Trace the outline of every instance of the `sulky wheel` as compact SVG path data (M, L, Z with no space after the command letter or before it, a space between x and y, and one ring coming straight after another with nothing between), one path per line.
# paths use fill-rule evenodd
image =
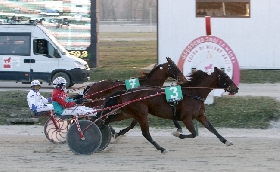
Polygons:
M54 119L56 122L58 129L56 127L53 122L51 118L48 119L45 124L44 128L44 132L46 136L47 139L53 143L57 144L61 144L66 143L66 136L68 129L68 122L67 120L63 120L58 117L59 116L54 116Z
M93 153L98 150L102 140L102 136L99 128L96 124L90 121L86 120L79 120L79 124L82 131L83 131L84 139L81 139L77 127L75 123L72 124L69 129L66 138L67 142L70 149L70 150L76 154L86 154L88 155Z
M112 134L110 129L108 125L103 125L98 128L100 129L102 136L102 140L101 144L99 148L99 151L101 151L105 149L109 144L111 140Z

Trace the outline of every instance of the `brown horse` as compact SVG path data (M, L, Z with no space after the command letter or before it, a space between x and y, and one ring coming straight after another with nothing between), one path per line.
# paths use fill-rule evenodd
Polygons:
M119 113L126 115L135 119L140 125L142 131L142 135L159 150L163 153L168 151L156 143L152 138L149 131L148 114L151 114L158 117L172 120L174 110L167 101L164 89L139 87L139 88L129 90L126 92L120 91L113 94L104 104L104 111L97 114L103 118L105 118L105 125L106 125L112 122L121 120ZM195 119L205 126L207 129L218 137L220 141L228 146L233 144L229 141L228 141L220 135L208 120L205 113L204 101L213 88L221 88L228 92L232 95L237 93L239 88L235 84L226 74L219 69L215 67L213 73L208 74L199 70L194 73L190 76L191 80L181 85L183 98L180 102L179 100L176 107L176 111L179 121L182 121L191 134L187 135L181 134L177 136L182 139L187 138L196 138L196 133L195 128L192 120Z
M186 82L186 78L174 62L168 57L166 57L167 61L166 63L158 65L151 70L149 74L145 74L137 79L139 79L140 86L154 86L159 87L163 86L164 83L167 78L170 77L177 80L178 82L182 83ZM84 104L88 107L93 107L97 108L101 106L104 102L106 97L119 90L126 90L125 83L124 81L113 81L105 80L93 84L87 89L89 90L85 90L84 97L93 100ZM125 133L131 129L135 128L134 127L137 123L137 121L133 120L128 127L122 130L121 129L121 133ZM115 138L122 134L117 133L116 134L114 129L110 126L109 126ZM132 117L127 117L127 115L121 115L120 113L119 117L123 119L130 118ZM174 121L175 126L179 126L178 122ZM93 121L95 120L94 116L91 120Z
M138 77L140 85L141 86L155 86L159 87L163 86L164 83L167 78L170 77L178 81L179 82L186 82L186 78L174 62L168 57L166 57L167 61L166 63L157 65L147 74L141 74L143 75ZM125 82L123 81L118 81L105 80L94 83L87 89L85 89L84 93L84 97L88 99L91 99L93 101L85 103L85 106L90 107L97 107L101 106L104 102L106 97L110 95L119 90L126 90Z

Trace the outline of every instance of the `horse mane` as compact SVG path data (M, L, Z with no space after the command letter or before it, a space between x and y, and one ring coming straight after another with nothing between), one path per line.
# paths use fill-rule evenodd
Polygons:
M142 79L146 78L147 74L142 71L139 71L139 73L137 77L138 79Z
M159 67L162 67L162 64L160 64L156 66L155 64L154 68L147 74L142 71L140 73L138 77L140 79L148 78L151 74L155 72Z
M203 70L198 70L187 77L190 79L186 82L179 85L183 86L181 87L191 86L199 84L208 74L202 71Z

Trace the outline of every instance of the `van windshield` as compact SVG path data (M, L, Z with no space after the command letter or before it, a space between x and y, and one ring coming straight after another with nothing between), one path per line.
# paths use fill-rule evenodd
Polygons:
M52 41L62 54L63 55L69 54L68 53L68 52L57 40L48 30L45 30L45 31L47 35L50 39L51 41L52 39Z

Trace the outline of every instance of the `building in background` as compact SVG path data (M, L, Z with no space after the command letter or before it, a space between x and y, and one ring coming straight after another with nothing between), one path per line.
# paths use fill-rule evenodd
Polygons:
M206 58L215 58L223 52L227 53L232 62L237 61L241 69L280 69L280 52L278 47L280 38L278 31L280 27L278 20L279 11L277 7L279 2L276 0L263 1L265 0L195 0L191 1L179 0L175 3L167 0L158 0L158 63L162 63L166 56L172 57L178 62L181 57L186 58L191 58L194 64L199 56ZM208 51L197 51L190 53L188 57L185 55L195 48L197 48L206 42L213 43L212 49L216 43L221 49L212 50L208 45ZM211 35L206 38L205 16L211 16ZM182 65L186 74L193 69Z
M207 71L211 70L215 66L223 69L234 80L237 85L239 84L239 69L280 69L280 53L279 48L280 36L278 33L280 26L278 21L279 11L278 6L279 0L271 0L267 1L263 0L194 0L190 1L182 0L176 0L176 3L169 0L158 0L158 63L163 63L166 57L171 57L178 65L185 75L189 75L194 70L200 69ZM211 16L211 34L208 35L206 31L206 21L205 16Z

